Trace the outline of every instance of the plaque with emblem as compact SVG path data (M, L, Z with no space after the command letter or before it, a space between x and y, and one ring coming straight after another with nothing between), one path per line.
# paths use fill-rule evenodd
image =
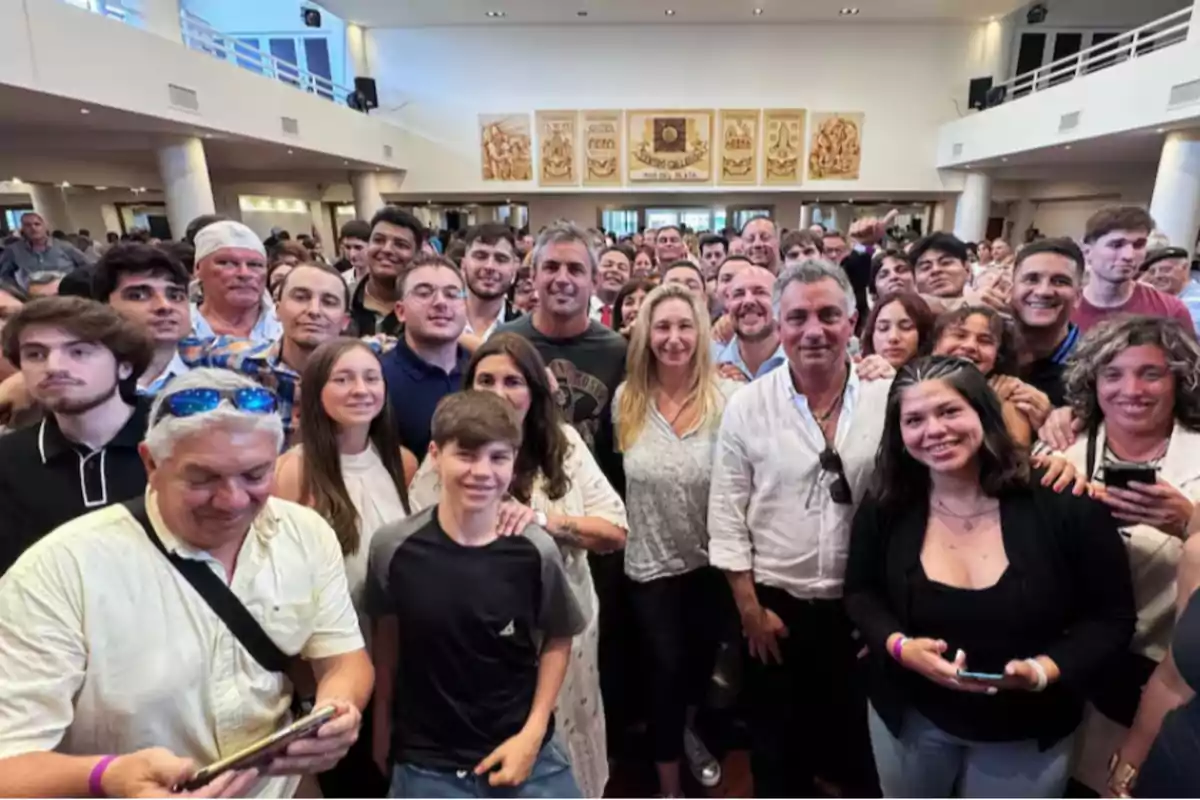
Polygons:
M758 173L758 152L760 112L756 110L722 110L720 114L719 135L720 152L718 182L725 185L756 184Z
M538 139L539 167L539 184L552 186L575 185L579 184L577 128L578 113L574 111L537 111L536 116Z
M583 184L589 186L620 186L622 182L620 163L623 139L622 112L618 110L586 110L581 112L581 136L583 147Z
M801 109L767 109L763 113L764 184L799 184L802 180L806 111Z
M641 183L688 183L711 182L713 178L713 132L714 112L710 110L651 111L627 111L628 148L627 163L629 181Z

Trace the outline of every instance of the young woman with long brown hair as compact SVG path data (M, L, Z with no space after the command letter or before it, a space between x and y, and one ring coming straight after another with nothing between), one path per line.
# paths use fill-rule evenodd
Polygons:
M534 509L536 523L558 541L573 594L589 619L587 628L573 640L571 660L557 701L556 716L571 758L573 773L584 797L601 797L608 778L606 731L598 672L599 606L586 553L618 551L625 543L627 526L624 506L575 428L563 420L550 385L546 366L533 344L515 333L496 333L476 350L464 373L464 388L496 393L511 405L522 423L522 442L517 455L510 491L511 499ZM411 483L414 510L437 503L441 488L431 462L427 460Z
M624 573L632 580L631 599L635 619L647 649L650 687L650 736L659 779L659 792L664 796L682 796L680 757L685 755L695 778L708 789L720 782L721 768L689 724L708 684L723 631L724 604L733 620L729 594L721 574L709 566L707 520L710 482L717 433L727 397L740 385L720 379L711 357L708 313L702 300L683 286L667 284L652 290L638 312L629 347L627 380L616 391L612 413L626 472L626 499L630 523Z

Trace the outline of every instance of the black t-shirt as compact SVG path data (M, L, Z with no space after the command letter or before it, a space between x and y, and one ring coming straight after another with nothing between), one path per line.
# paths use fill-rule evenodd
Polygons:
M437 521L437 507L384 527L372 538L366 592L368 610L373 618L390 615L398 617L399 649L391 750L393 761L446 770L470 769L525 725L535 693L541 649L546 638L570 637L582 632L586 622L571 591L557 545L543 529L530 525L521 536L503 537L481 547L465 547L449 537Z
M611 413L611 402L617 388L624 379L627 342L622 336L593 319L581 335L565 338L550 338L534 328L532 315L526 315L501 327L500 331L516 333L526 338L536 347L560 385L566 420L575 427L596 458L599 465L615 488L623 494L624 482L621 460L616 452Z

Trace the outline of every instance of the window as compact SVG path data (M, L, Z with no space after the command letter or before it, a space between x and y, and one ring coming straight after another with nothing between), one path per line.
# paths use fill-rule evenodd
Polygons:
M332 100L331 70L328 43L324 38L307 38L302 41L305 55L306 69L313 75L324 79L324 81L314 81L314 88L317 93Z
M638 211L634 209L612 209L602 211L602 227L616 238L636 233L638 229Z
M233 41L237 66L262 74L264 65L262 55L258 49L258 38L238 38Z
M297 68L297 50L295 38L270 38L269 43L269 52L278 60L273 64L278 78L293 85L299 86L299 74Z
M766 208L747 208L734 211L734 227L740 231L745 225L748 222L755 217L764 216L770 217L772 213L772 209Z

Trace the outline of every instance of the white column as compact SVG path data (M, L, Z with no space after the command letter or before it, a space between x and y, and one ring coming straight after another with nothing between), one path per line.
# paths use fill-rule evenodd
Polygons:
M936 232L943 231L946 229L946 202L940 201L933 205L932 217L929 228L925 234Z
M190 222L198 216L215 213L215 206L213 192L202 141L195 137L190 137L160 148L157 153L159 170L166 202L168 219L173 238L181 238Z
M345 27L346 47L347 84L354 77L370 77L367 55L366 38L366 30L360 26L349 22Z
M808 203L801 205L799 225L799 230L808 229L813 223L813 210L814 206Z
M954 234L963 242L976 242L985 237L991 204L992 177L980 172L971 172L966 175L964 188L959 200L955 219Z
M66 232L73 232L71 218L65 195L65 190L60 186L51 184L31 183L29 187L32 203L36 212L42 216L50 230L62 230Z
M1023 198L1017 201L1011 236L1009 244L1015 248L1021 246L1025 241L1026 233L1033 225L1036 214L1037 204L1031 200Z
M378 173L373 172L354 172L352 176L352 186L356 217L363 220L370 221L374 214L386 205L379 189Z
M182 42L181 17L180 0L143 0L140 4L142 24L145 30L176 42Z
M842 225L844 210L843 206L837 205L827 208L827 216L824 223L826 230L840 229Z
M333 226L330 207L321 200L308 202L313 229L320 238L322 251L328 260L332 261L336 260L337 244L337 233Z
M1190 252L1194 251L1200 226L1200 130L1170 132L1164 142L1150 209L1160 231L1168 236L1172 246L1185 248Z

